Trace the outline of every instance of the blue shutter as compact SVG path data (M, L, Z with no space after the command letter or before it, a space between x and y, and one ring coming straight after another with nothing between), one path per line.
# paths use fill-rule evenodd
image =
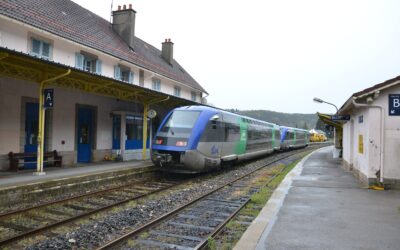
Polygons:
M78 53L76 53L75 56L75 67L79 69L83 70L84 60L84 56L82 54Z
M121 71L119 66L117 65L115 65L114 68L114 78L118 80L121 80Z
M132 84L134 79L134 73L131 71L129 71L129 77L128 82Z
M101 75L102 73L102 68L101 70L102 64L101 60L96 60L96 73Z

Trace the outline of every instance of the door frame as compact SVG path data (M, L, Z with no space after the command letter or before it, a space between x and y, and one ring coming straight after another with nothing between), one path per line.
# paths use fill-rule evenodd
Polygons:
M90 162L92 162L93 158L93 152L96 148L97 142L97 113L98 109L97 106L88 105L84 104L76 104L75 107L75 121L74 138L75 136L74 142L75 160L76 163L80 163L78 161L78 139L79 141L78 135L79 113L79 109L88 109L92 111L92 117L91 126L92 130L91 135L92 135L91 139L90 152L91 150Z
M26 127L26 120L25 122L26 116L26 104L29 103L34 103L38 105L39 105L39 99L30 97L23 96L22 98L21 96L20 119L20 127L19 148L19 152L24 152L26 137L25 133ZM53 109L48 109L46 110L45 119L45 134L44 143L45 151L51 151L53 147L52 147L53 125Z

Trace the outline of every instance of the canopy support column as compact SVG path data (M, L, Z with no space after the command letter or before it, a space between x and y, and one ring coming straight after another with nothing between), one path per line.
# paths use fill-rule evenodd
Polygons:
M38 129L37 146L37 171L33 174L38 175L44 175L45 173L43 170L43 163L44 143L45 115L44 100L45 96L44 95L44 90L47 84L58 79L66 76L70 74L71 70L69 68L67 72L57 76L44 80L40 83L39 92L39 125Z
M142 156L142 160L146 160L147 150L147 131L148 125L147 118L150 105L162 102L169 100L170 97L168 96L165 98L159 99L155 99L149 102L143 103L144 107L143 114L143 137L142 135L143 141Z

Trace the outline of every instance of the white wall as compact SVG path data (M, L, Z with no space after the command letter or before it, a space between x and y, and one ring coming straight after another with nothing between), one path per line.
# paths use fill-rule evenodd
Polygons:
M54 88L54 107L52 111L52 116L50 124L52 130L49 143L50 147L49 150L58 150L63 156L63 160L64 164L70 165L76 162L76 113L77 105L83 105L88 106L96 110L97 115L94 119L96 132L94 150L94 161L101 160L104 153L111 152L112 144L112 118L111 113L114 111L125 111L133 113L141 114L143 110L141 106L134 103L122 101L116 99L99 96L64 88L56 87L50 85L49 88ZM7 169L9 164L7 155L10 151L15 152L22 152L25 143L24 126L25 119L24 112L24 108L21 104L23 100L27 101L31 100L38 102L39 89L37 83L29 82L2 77L0 77L0 169ZM159 113L161 115L163 111Z
M381 93L380 97L373 103L384 107L385 125L385 133L384 142L385 140L384 149L384 176L387 178L400 179L400 116L388 116L388 94L400 94L400 86L396 86L386 90Z
M380 154L381 148L381 112L383 112L384 120L384 146L383 150L384 156L384 177L388 179L400 179L400 116L388 116L388 94L400 94L400 86L396 86L382 91L379 96L371 105L375 105L383 107L383 111L378 108L360 108L354 109L351 118L354 122L354 131L352 135L351 130L351 122L347 122L343 127L343 159L364 174L367 178L376 178L376 172L380 169L381 163L381 158ZM364 138L364 154L358 153L358 137L361 133ZM358 123L358 117L363 115L363 123ZM350 147L351 137L355 141L352 148Z
M53 46L52 56L51 60L73 67L75 66L75 53L82 50L98 56L98 57L102 62L102 75L113 78L114 76L114 65L121 64L130 68L134 73L134 80L132 84L139 85L139 68L133 64L122 61L119 59L73 42L66 40L54 35L13 20L0 16L0 27L1 37L0 46L5 47L26 53L29 53L30 49L30 40L31 35L38 36L39 38L48 39ZM145 87L151 89L152 87L152 76L161 79L161 92L162 92L172 95L174 94L174 86L178 86L181 87L181 97L187 99L191 99L191 88L162 76L145 70ZM200 103L199 92L197 101Z

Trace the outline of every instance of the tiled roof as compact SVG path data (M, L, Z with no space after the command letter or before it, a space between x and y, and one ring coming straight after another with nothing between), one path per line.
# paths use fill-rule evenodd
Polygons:
M134 41L134 51L132 51L119 35L112 30L112 26L108 21L73 2L68 0L0 0L0 14L36 27L67 39L92 48L132 63L149 70L182 83L200 91L207 93L174 59L172 65L168 64L161 56L161 51L157 49L153 46L136 37Z
M350 104L351 105L353 98L359 98L372 93L379 90L385 89L394 85L395 85L399 84L400 80L400 76L397 76L397 77L387 80L381 83L377 84L373 86L360 91L352 94L350 98L340 107L339 112L339 113L346 108L348 108Z
M387 80L386 81L375 85L371 87L365 89L361 91L357 92L352 95L352 97L358 97L363 95L374 91L380 89L382 89L392 84L393 83L400 81L400 76L397 76L397 77Z

